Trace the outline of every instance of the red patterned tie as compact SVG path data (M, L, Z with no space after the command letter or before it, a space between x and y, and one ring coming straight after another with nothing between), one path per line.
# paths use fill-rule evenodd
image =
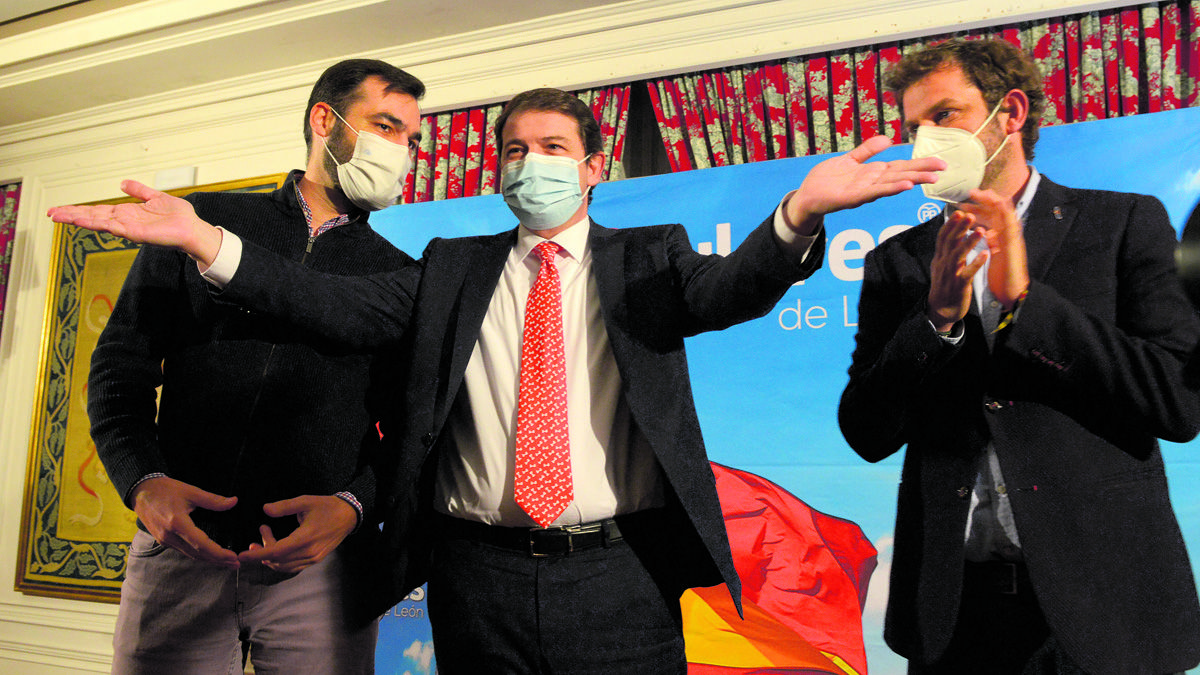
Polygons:
M535 251L541 261L541 267L527 300L521 357L516 444L514 495L518 505L542 527L548 527L574 499L569 449L565 353L563 339L560 277L554 261L560 245L547 241L536 246Z

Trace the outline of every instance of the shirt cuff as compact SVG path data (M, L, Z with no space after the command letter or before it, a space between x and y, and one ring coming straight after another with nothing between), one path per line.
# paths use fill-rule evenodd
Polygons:
M795 230L788 226L783 214L783 207L794 191L794 190L784 196L775 210L773 224L776 237L783 247L799 257L801 264L806 260L814 244L818 238L820 230L810 236L799 235Z
M364 517L363 508L361 504L353 494L348 491L342 491L334 494L334 495L349 504L355 511L357 515L355 529L350 533L353 534L358 529L362 522Z
M211 266L206 269L199 270L203 278L218 289L224 289L235 274L239 266L243 248L243 244L239 237L228 231L218 227L222 234L221 246Z
M960 342L965 334L962 322L957 322L953 324L949 334L943 334L937 331L936 327L927 318L927 322L932 330L936 332L939 338L947 344L956 345Z

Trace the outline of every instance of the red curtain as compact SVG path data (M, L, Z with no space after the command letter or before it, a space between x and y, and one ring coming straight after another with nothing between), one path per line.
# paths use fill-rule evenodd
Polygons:
M422 118L421 129L423 135L415 166L408 179L404 202L412 203L496 193L499 188L499 166L494 127L503 104L485 106L427 115ZM577 96L591 107L601 126L607 156L604 179L616 180L624 177L621 161L623 155L631 85L625 84L574 92Z
M3 319L8 276L11 268L13 243L16 229L17 210L20 192L20 183L0 185L0 328Z
M672 171L848 150L865 138L881 133L901 142L900 114L893 96L882 89L881 75L905 53L950 37L1002 37L1031 52L1045 74L1048 101L1042 124L1052 125L1200 105L1200 0L1172 0L931 37L668 77L647 83Z

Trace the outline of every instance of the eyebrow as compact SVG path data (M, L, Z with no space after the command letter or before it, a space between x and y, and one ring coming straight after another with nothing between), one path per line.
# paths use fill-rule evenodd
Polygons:
M940 100L930 106L926 106L922 108L916 118L909 119L907 114L900 120L900 124L906 132L910 127L918 125L918 120L936 111L953 105L958 107L959 101L952 96L944 96Z
M383 119L399 130L407 130L408 126L404 121L386 112L378 112L370 116L373 119ZM410 139L418 142L422 139L422 135L419 129L409 135Z
M536 141L543 144L545 143L554 141L564 143L571 141L571 136L558 135L550 135L536 138ZM502 147L506 149L514 145L526 146L527 144L523 141L515 138L506 140Z
M918 115L918 118L928 115L935 111L943 109L950 106L956 106L961 105L959 101L951 96L947 96L928 106L921 109ZM914 123L905 118L904 122L905 126Z

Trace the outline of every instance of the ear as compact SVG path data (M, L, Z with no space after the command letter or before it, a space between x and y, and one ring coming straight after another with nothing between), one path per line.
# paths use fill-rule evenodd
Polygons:
M602 152L598 152L591 155L585 163L587 169L586 182L588 186L593 187L603 180L603 170L605 163L606 155Z
M318 102L309 110L309 123L314 135L324 138L330 134L334 125L338 121L331 108L327 103L322 102Z
M1006 134L1018 133L1023 127L1029 114L1029 101L1025 92L1019 89L1013 89L1008 92L1002 101L1001 110L1008 113L1008 117L1004 130Z

